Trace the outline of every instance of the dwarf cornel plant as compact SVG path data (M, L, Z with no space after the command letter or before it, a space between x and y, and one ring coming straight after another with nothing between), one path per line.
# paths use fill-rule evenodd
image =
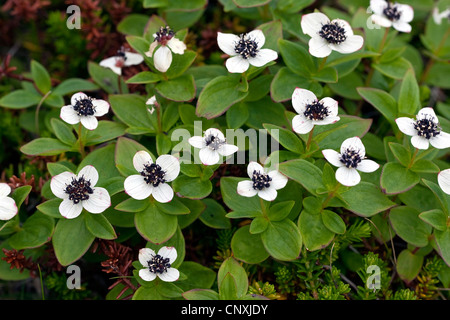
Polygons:
M194 0L74 1L70 8L61 2L37 1L34 5L8 0L0 12L2 45L0 75L0 181L0 295L15 299L254 300L440 300L449 298L450 274L450 63L450 0L392 3L383 0L331 1L295 0Z

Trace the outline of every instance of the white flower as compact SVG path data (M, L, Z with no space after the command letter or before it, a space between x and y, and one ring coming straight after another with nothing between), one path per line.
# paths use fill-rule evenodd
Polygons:
M355 186L360 182L361 178L358 172L359 171L368 173L376 171L380 166L374 161L365 159L365 148L360 138L358 137L353 137L345 140L341 145L340 153L334 150L330 149L323 150L322 152L326 160L338 168L335 175L337 181L346 186Z
M330 20L325 14L318 12L302 15L301 26L303 33L304 33L312 37L309 41L309 53L315 57L322 58L329 56L333 50L343 54L346 54L354 52L362 48L364 41L363 37L353 34L353 31L350 25L347 21L339 19Z
M117 52L116 55L105 59L100 62L100 66L111 69L114 72L119 75L123 74L122 73L122 68L128 66L141 64L144 60L143 56L137 53L128 52L122 49Z
M429 144L438 149L444 149L450 147L450 134L443 132L439 126L438 119L433 109L429 107L427 107L420 110L416 117L416 120L406 117L400 117L395 120L398 126L400 131L407 135L412 136L411 142L414 147L418 149L428 149Z
M180 164L178 159L171 155L162 155L157 158L155 164L153 161L149 153L145 151L138 151L133 158L133 163L134 167L139 174L129 176L125 179L124 184L125 192L133 198L139 200L147 199L151 194L156 201L163 203L169 202L173 199L174 193L172 189L167 183L174 180L179 175L180 169Z
M388 28L392 26L398 31L407 33L411 32L411 26L409 23L413 20L414 14L413 8L411 6L397 3L393 4L384 0L370 0L370 10L374 13L371 17L372 21L380 26Z
M154 65L157 70L161 72L166 72L169 68L172 62L172 52L176 54L183 54L186 49L186 45L180 40L174 37L174 32L168 27L161 27L160 30L153 35L154 40L150 46L149 51L145 53L148 57L153 57ZM159 45L160 47L154 52Z
M203 137L199 136L194 136L188 139L188 143L194 147L202 150L199 151L199 155L201 162L205 165L213 165L218 163L220 159L220 156L228 156L238 151L238 147L227 143L225 138L223 134L219 129L211 128L206 130Z
M436 7L435 7L432 14L434 22L439 25L442 23L442 19L445 19L450 20L450 8L448 8L440 13L438 8Z
M139 270L139 275L143 280L148 281L152 281L158 277L162 280L166 282L170 282L177 281L180 275L179 271L171 266L177 257L177 250L173 247L169 247L165 246L160 248L156 255L155 251L149 248L143 248L139 250L138 258L140 263L145 267Z
M96 117L104 116L109 110L109 103L104 100L91 98L82 92L79 92L71 96L71 105L67 105L62 107L60 113L61 119L70 124L76 124L80 122L86 129L90 130L94 130L98 125L98 121Z
M153 113L155 109L155 106L158 106L158 103L155 96L150 97L146 102L146 105L151 106L151 107L152 108L148 107L148 112L149 110L150 114L154 114Z
M285 187L289 179L283 175L276 170L268 171L259 164L253 161L249 163L247 169L247 173L251 180L247 180L239 182L237 188L237 193L241 195L241 196L250 197L257 195L261 198L267 201L272 201L276 199L277 195L277 190Z
M5 183L0 183L0 220L9 220L15 216L18 212L18 210L17 206L15 202L12 198L7 196L11 193L11 189L9 185Z
M256 29L246 34L237 35L218 32L217 41L220 49L231 57L226 62L226 67L230 73L243 73L252 65L256 67L261 67L269 62L277 59L278 55L276 51L269 49L262 49L265 42L265 36L261 30Z
M63 199L59 207L59 211L63 217L70 219L78 217L81 213L83 208L90 213L97 214L106 210L111 204L110 195L106 189L99 187L95 187L99 177L97 170L91 165L87 165L81 169L78 175L67 171L52 177L50 185L51 190L56 197Z
M292 98L292 104L295 110L298 114L293 118L292 123L293 130L297 133L301 134L305 134L311 131L315 125L325 125L335 123L341 119L337 116L338 112L338 101L328 97L318 100L314 93L306 89L296 88L293 93Z
M439 173L437 178L439 186L445 193L450 195L450 169L447 169L440 172Z

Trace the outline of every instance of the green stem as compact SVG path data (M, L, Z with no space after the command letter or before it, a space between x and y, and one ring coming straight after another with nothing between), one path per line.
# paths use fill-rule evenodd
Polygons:
M43 281L41 269L39 264L37 264L37 266L38 268L40 281L41 289L42 300L45 300L44 290Z
M341 186L341 185L339 182L334 189L328 194L328 196L322 204L321 211L326 208L328 204L335 196Z
M37 106L35 113L35 128L38 135L39 133L39 113L41 106L45 100L51 93L51 91L48 91L42 98Z
M324 57L321 62L318 68L318 71L321 71L325 65L328 57L329 56L325 57Z
M161 109L159 103L155 103L155 106L157 114L157 121L158 129L158 133L162 133L163 132L162 127L162 126Z
M310 148L313 138L314 127L315 128L314 126L311 131L310 130L306 146L306 151L309 151L310 149Z
M122 90L121 76L118 76L118 88L119 94L122 94L123 93Z
M267 217L267 214L264 202L262 198L259 198L261 208L263 215L263 217Z
M80 121L79 125L77 135L78 133L78 137L79 151L81 155L81 156L83 160L85 156L85 152L84 147L82 140L82 124Z
M415 151L408 166L408 169L410 169L413 165L415 161L415 159L418 153L419 149L417 148L415 148Z
M419 81L419 84L423 84L423 83L428 77L430 71L436 60L431 57L430 58L428 61L424 71ZM439 43L438 47L434 53L436 55L438 55L439 54L447 39L450 34L450 28L447 28L446 32L442 38L441 42Z

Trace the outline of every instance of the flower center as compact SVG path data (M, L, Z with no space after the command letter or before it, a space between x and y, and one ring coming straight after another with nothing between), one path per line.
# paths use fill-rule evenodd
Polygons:
M327 107L323 105L324 104L317 100L312 103L313 104L308 104L305 111L304 112L304 116L309 119L312 120L324 120L330 113Z
M160 183L164 183L167 181L164 179L165 173L159 165L154 163L150 163L152 164L148 164L144 165L144 170L139 174L144 177L144 181L148 184L150 184L154 187L157 187Z
M211 134L205 138L205 142L206 146L210 148L212 150L218 150L224 143L225 145L225 141Z
M356 168L358 165L362 160L362 159L358 151L356 151L353 149L347 149L346 151L341 154L341 156L340 161L348 168Z
M78 204L79 202L84 200L88 200L90 194L93 194L93 190L91 186L90 180L85 180L84 177L77 178L79 179L72 178L71 184L67 185L66 184L65 193L69 194L69 200L73 200L74 204Z
M247 39L245 37L242 33L240 36L240 40L236 43L235 48L235 52L241 55L244 59L248 59L250 57L254 58L257 54L259 50L258 49L258 45L256 41L255 40Z
M78 99L73 107L79 116L90 116L94 115L95 111L95 108L90 97L87 98L79 100Z
M118 50L115 57L116 57L116 62L115 66L118 67L123 67L125 62L127 59L125 51L123 49L119 49L121 50Z
M319 35L328 42L334 44L339 44L345 41L347 37L345 34L345 29L342 27L336 22L330 22L330 23L323 25L320 31L319 30Z
M383 10L383 14L390 20L392 21L396 21L400 19L401 15L401 12L399 12L396 6L392 6L392 4L388 2L388 3L387 7Z
M148 261L148 265L150 272L154 273L158 273L162 274L163 272L167 272L167 271L171 266L169 258L165 258L157 254L152 259Z
M155 41L159 42L162 45L166 45L168 41L172 39L174 36L174 32L167 26L165 27L160 27L160 30L157 32L156 33Z
M253 184L253 189L258 190L262 190L262 189L270 187L270 181L272 181L272 178L268 176L268 174L261 173L255 170L254 169L252 178Z
M440 129L437 123L434 122L434 117L430 117L432 118L426 118L419 120L418 120L414 123L414 127L417 131L419 136L426 137L424 138L429 139L436 136L440 133Z

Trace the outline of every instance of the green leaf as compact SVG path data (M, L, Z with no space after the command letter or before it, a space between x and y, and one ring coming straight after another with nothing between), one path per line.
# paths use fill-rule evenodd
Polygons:
M338 79L338 74L336 69L332 67L327 67L311 75L311 79L322 82L331 83L337 83Z
M419 182L420 178L418 174L404 167L400 164L391 162L385 164L382 171L381 176L380 182L383 192L389 195L402 193L412 188Z
M410 69L406 74L403 79L400 89L399 97L398 102L398 111L400 115L404 115L415 116L421 104L420 101L420 93L419 86L416 79L413 69Z
M440 231L445 231L447 228L447 223L448 217L442 210L438 209L434 209L432 210L426 211L419 214L419 218L430 225L436 229Z
M362 181L357 185L338 195L346 202L346 209L364 217L370 217L376 214L387 210L395 206L396 204L387 198L381 191L379 187L371 183L366 182Z
M401 252L397 258L397 262L396 266L397 272L402 280L410 282L416 278L420 271L423 263L424 257L418 254L412 254L407 248Z
M258 26L257 27L256 29L260 29L264 34L266 38L265 44L264 44L263 48L266 48L278 51L278 40L283 38L283 34L282 25L281 21L275 20L268 22Z
M10 197L14 200L17 207L18 208L20 208L23 203L29 195L32 189L32 187L28 185L24 185L16 188L14 190L11 194Z
M261 210L259 199L257 196L248 198L241 196L237 194L237 186L240 181L248 180L243 178L231 177L222 177L220 180L220 188L224 203L233 211L242 212L249 212L253 213Z
M262 6L270 2L270 0L233 0L234 4L240 8L246 8L257 7Z
M48 200L40 204L36 207L39 211L50 217L57 218L62 218L62 216L60 212L59 211L59 207L62 201L61 199L57 198L49 200Z
M188 291L187 291L182 294L185 299L188 300L219 300L219 294L216 292L212 290L208 289L192 289Z
M184 74L186 70L190 67L196 58L197 57L197 53L193 51L189 50L185 50L185 51L182 55L178 54L173 54L172 57L172 62L169 69L167 70L166 75L167 79L172 79L180 76Z
M384 75L390 78L398 80L403 79L408 71L408 70L412 69L412 65L405 57L400 57L392 61L385 63L373 63L372 67Z
M229 75L227 76L220 76L215 78L206 84L206 85L200 93L197 103L196 112L197 116L209 119L218 117L227 111L231 106L245 98L248 93L248 84L241 84L241 77L236 75Z
M117 26L117 30L123 34L128 35L143 36L147 22L149 21L149 16L142 14L130 14L124 17ZM144 8L147 8L146 4L150 1L144 0ZM153 2L156 0L150 0ZM161 0L157 0L160 2Z
M133 164L133 158L135 154L139 151L144 151L148 152L151 156L154 161L155 159L154 155L145 147L134 140L124 137L120 137L117 141L115 149L115 164L120 173L124 176L130 176L128 175L138 174Z
M167 81L161 81L155 86L155 90L166 99L175 101L180 102L193 100L195 97L196 91L194 79L192 75L185 74L177 78L171 79Z
M169 282L165 282L161 281L158 286L156 286L158 292L163 296L169 299L174 299L183 297L182 296L183 290L173 283Z
M295 201L284 201L272 205L269 209L268 213L267 214L267 218L271 221L279 221L283 220L288 217L291 211L295 204Z
M266 230L261 233L261 240L268 253L274 258L283 261L290 261L298 258L299 257L302 245L302 236L296 225L290 219L285 219L281 221L271 221L268 225Z
M439 251L439 253L444 260L448 267L449 265L450 267L450 229L449 227L444 231L435 230L434 234L435 234L436 243L438 247Z
M357 88L358 92L362 97L365 100L378 110L385 118L393 124L397 115L397 103L394 97L393 97L388 93L382 90L374 88Z
M99 88L97 85L89 81L79 78L71 78L61 82L52 92L52 94L63 96L68 94L72 94L77 92L92 91L98 90Z
M177 284L181 289L185 291L196 288L201 289L208 289L212 287L215 281L216 277L216 273L212 269L205 267L198 263L191 261L184 261L178 269L179 271L187 276L187 279Z
M316 190L319 188L324 188L322 181L322 171L318 167L307 161L302 159L297 159L284 162L279 165L279 171L286 176L291 179L299 183L312 194L317 195Z
M165 242L171 238L175 233L177 229L178 223L177 217L174 215L170 215L160 211L154 204L150 204L144 211L138 212L135 215L135 224L136 228L143 238L151 242L156 244L160 244Z
M130 78L125 82L128 84L140 84L155 83L161 80L161 76L157 74L149 71L144 71L139 73L138 73Z
M233 276L229 273L227 273L223 279L219 288L219 299L222 300L236 300L238 299L237 292L236 282Z
M21 89L9 93L0 98L0 106L7 108L14 109L20 109L27 108L33 106L38 105L42 98L39 94L25 90Z
M39 155L40 156L47 156L58 155L65 152L70 151L72 147L53 138L38 138L26 144L20 148L21 152L27 155L35 156Z
M248 289L248 281L247 274L244 268L234 258L230 257L225 260L220 267L218 273L218 287L221 287L223 281L228 274L232 275L235 280L236 286L236 295L238 298L243 296L247 293Z
M331 211L327 210L323 210L321 214L323 224L331 231L338 234L344 234L346 229L346 227L345 223L339 215Z
M130 127L141 128L145 132L155 132L156 116L154 116L154 120L151 119L152 115L148 111L147 107L145 104L145 98L141 96L134 94L127 94L123 95L109 95L109 101L111 108L114 113L119 119Z
M432 191L441 205L441 206L443 210L446 214L449 214L449 199L448 201L449 196L443 192L441 188L436 183L429 181L425 179L422 179L423 183Z
M263 129L263 123L270 123L277 126L284 127L291 127L291 124L287 120L285 116L285 107L280 103L276 103L268 96L266 96L260 100L256 101L244 101L243 103L247 107L248 111L251 116L246 120L246 125L252 128L259 129Z
M110 69L102 67L96 63L89 61L88 64L88 71L94 82L100 87L108 93L112 94L116 94L121 92L121 88L123 93L127 93L127 87L122 77L120 77ZM120 80L120 89L119 86L119 82Z
M53 130L57 138L63 143L69 145L73 145L77 142L77 138L75 136L73 132L73 128L62 121L58 119L54 118L53 117L50 121Z
M57 224L53 235L52 242L55 252L55 254L60 264L64 266L68 266L82 257L92 244L95 238L86 227L84 217L81 215L74 219L60 219Z
M450 65L447 63L443 63L436 62L430 69L426 82L428 84L439 87L445 89L450 89L450 83L448 75L450 71Z
M22 226L20 230L9 238L8 242L14 249L19 250L38 247L50 241L52 235L54 230L54 219L39 212L36 212L27 219Z
M269 257L269 253L265 249L259 234L254 234L250 233L250 225L245 225L237 230L233 235L231 242L231 248L235 258L249 264L258 264L264 261Z
M312 251L318 250L327 246L333 239L335 234L326 227L322 220L322 216L320 214L310 213L304 209L300 215L298 222L298 226L300 231L303 242L307 250Z
M308 79L310 78L311 74L315 74L316 68L309 52L301 45L281 38L278 42L278 46L283 59L288 68L295 73Z
M107 141L112 140L125 134L126 126L121 123L112 121L102 120L98 122L98 125L95 130L86 130L85 141L85 146L98 145L102 143Z
M171 264L172 267L177 268L181 265L185 257L185 240L182 232L180 228L177 227L177 229L173 236L167 241L163 243L157 244L149 242L146 245L146 247L151 249L158 253L161 248L165 246L169 247L173 247L176 249L177 253L177 257L175 261Z
M395 157L403 166L408 167L408 164L409 166L411 160L411 156L410 152L408 148L398 143L391 142L387 143L389 144L390 149Z
M226 216L227 212L225 210L222 205L221 205L216 201L212 199L207 198L202 200L206 207L202 214L199 217L202 222L207 226L211 228L220 229L227 229L231 228L231 224L230 220Z
M234 129L238 129L242 127L248 119L249 117L249 113L248 109L246 105L242 103L238 103L231 106L226 113L226 118L228 127Z
M170 201L171 202L163 203L155 202L155 205L163 212L168 214L177 215L182 215L189 214L190 212L189 208L182 203L181 201L176 198L175 198Z
M426 159L418 159L420 160L416 160L410 170L418 173L437 173L441 170L440 169L437 165L430 160Z
M204 203L200 200L193 200L185 198L180 198L179 200L185 205L189 208L190 212L188 215L179 215L177 216L179 225L181 229L185 228L195 221L201 214L204 211L205 207Z
M263 126L273 138L279 142L282 146L291 151L295 153L302 154L304 150L303 144L296 134L291 131L281 127L266 123Z
M124 200L114 207L115 210L126 212L137 212L144 211L150 203L147 199L141 200L137 200L133 198L129 198L125 200Z
M144 0L143 3L143 7L146 8L156 8L167 7L169 2L169 0Z
M212 190L212 186L211 181L207 180L203 180L202 178L197 177L180 176L172 182L173 190L181 196L191 199L202 199L206 197L210 194Z
M401 206L391 209L389 214L389 218L392 226L398 236L407 242L418 247L423 247L427 245L429 241L428 239L431 233L431 226L430 226L419 218L419 212L412 208L405 206Z
M113 227L109 221L108 221L103 214L91 214L89 213L84 215L84 219L86 224L86 227L89 231L93 235L98 238L109 240L117 239L117 236Z
M263 232L267 229L269 222L265 217L260 216L253 219L253 220L250 225L250 230L248 231L252 234L259 234Z
M31 64L31 73L35 84L42 94L46 94L47 92L51 90L51 79L49 74L43 65L38 62L32 59Z

